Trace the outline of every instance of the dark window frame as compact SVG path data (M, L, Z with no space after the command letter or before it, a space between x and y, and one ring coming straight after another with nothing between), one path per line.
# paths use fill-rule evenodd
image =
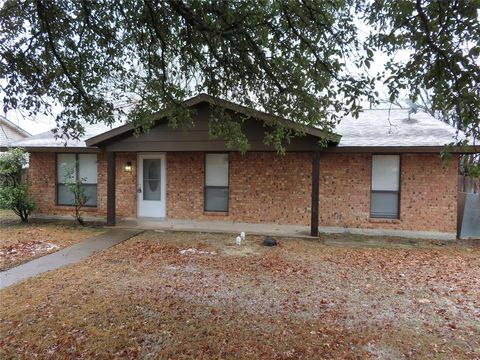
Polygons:
M230 153L226 152L205 152L204 155L204 212L209 213L225 213L225 214L229 213L230 197ZM228 163L227 168L227 186L206 186L206 176L207 172L206 165L206 159L208 154L226 154ZM226 210L207 210L207 188L227 189L227 203Z
M400 220L401 200L401 184L402 162L402 158L401 154L397 153L372 153L371 156L371 162L370 160L371 167L370 190L370 210L369 215L371 219L399 220ZM374 156L384 156L387 155L391 155L398 156L399 160L398 188L398 191L388 190L373 190L373 160ZM372 194L379 193L397 194L397 212L396 216L373 215L372 211Z
M60 183L58 180L58 159L59 155L75 155L75 173L78 181L79 171L79 154L91 154L89 153L56 153L55 162L55 176L56 206L60 206L71 207L75 205L73 204L60 203L59 198L59 185L65 185L65 183ZM95 154L97 161L97 183L84 183L84 185L95 185L95 199L96 205L85 205L82 207L92 208L96 208L98 205L98 156L99 155Z

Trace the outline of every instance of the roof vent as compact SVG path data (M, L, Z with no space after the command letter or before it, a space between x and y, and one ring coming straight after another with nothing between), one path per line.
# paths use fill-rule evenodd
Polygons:
M418 123L418 120L410 116L410 113L409 116L407 118L401 119L402 122L406 124L411 124Z

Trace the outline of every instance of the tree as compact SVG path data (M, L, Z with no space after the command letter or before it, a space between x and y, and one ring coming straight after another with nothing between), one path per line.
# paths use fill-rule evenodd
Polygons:
M480 113L480 25L479 17L480 2L471 0L459 1L428 1L424 0L400 1L376 0L366 7L365 18L373 29L368 42L369 46L379 49L391 56L386 67L389 73L385 81L390 93L390 100L394 101L403 90L408 91L410 97L415 101L428 94L429 109L434 113L439 114L451 124L474 139L479 137ZM410 53L407 61L396 61L395 54L402 50Z
M83 226L85 221L81 215L81 210L86 204L90 198L85 191L84 183L86 179L77 177L75 174L78 167L78 162L73 167L63 166L62 170L66 188L72 193L73 197L73 205L75 210L75 214L74 216L78 223Z
M336 0L332 1L302 0L297 1L267 0L218 1L212 0L135 0L129 1L105 0L97 2L65 0L6 0L0 11L0 70L5 110L22 108L31 112L48 111L52 100L64 109L57 119L60 134L77 138L84 130L79 118L88 123L102 122L110 123L124 113L136 127L147 128L152 124L154 114L162 110L172 126L188 126L190 112L180 101L201 91L293 120L299 125L296 130L288 129L279 122L273 123L264 140L281 151L292 135L304 133L304 125L319 126L329 131L344 113L358 114L362 98L373 103L376 99L375 84L384 74L369 76L365 70L370 67L376 50L386 52L390 57L386 81L392 100L405 88L415 98L421 85L431 92L435 109L449 111L454 109L464 129L475 136L479 128L480 90L478 1L436 1ZM247 149L248 143L238 124L221 113L214 113L210 121L210 133L216 137L227 137L232 148ZM357 25L361 18L374 29L365 43L358 38ZM408 50L411 56L407 62L397 62L394 56L399 50Z
M27 161L26 158L26 153L21 149L11 149L6 152L0 154L0 208L12 210L19 216L22 222L28 222L29 216L35 207L34 201L30 196L28 192L28 183L22 179L22 170Z
M434 106L430 95L427 90L419 90L419 108L425 111L435 118L450 125L458 130L464 131L462 124L458 119L456 110L444 111L434 110ZM480 177L480 153L469 153L465 154L460 154L459 174L476 178Z
M357 40L355 23L351 13L355 5L354 0L336 1L303 0L299 2L246 0L242 1L219 1L139 0L127 1L107 0L99 2L82 1L6 0L0 11L0 38L1 60L0 77L6 80L3 86L5 110L21 107L32 112L48 111L50 98L64 107L58 119L60 130L75 138L84 131L78 119L82 118L88 123L103 121L111 124L119 114L128 112L130 121L139 126L150 127L153 114L161 110L168 116L171 126L185 126L190 123L188 110L179 101L200 92L225 98L294 120L300 125L294 133L304 133L302 125L319 125L330 131L342 113L359 111L362 96L373 100L372 81L361 72L355 75L345 70L345 64L355 58L360 64L369 60L369 55ZM210 122L211 135L229 137L231 145L245 150L248 145L238 125L221 114L214 114ZM277 122L264 140L280 149L293 134L292 130Z

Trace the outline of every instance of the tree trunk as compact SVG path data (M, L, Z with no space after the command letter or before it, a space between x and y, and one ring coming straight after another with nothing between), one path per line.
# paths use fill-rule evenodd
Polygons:
M27 215L26 211L20 211L20 216L22 224L23 223L28 223L28 213Z

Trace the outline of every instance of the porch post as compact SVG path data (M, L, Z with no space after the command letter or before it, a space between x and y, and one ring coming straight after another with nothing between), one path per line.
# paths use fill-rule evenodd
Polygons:
M115 205L115 185L116 169L115 160L116 156L115 152L107 152L107 226L114 226L116 222Z
M319 232L318 228L319 226L319 176L320 170L319 168L320 152L315 150L312 154L312 177L311 200L311 227L310 236L318 236Z

